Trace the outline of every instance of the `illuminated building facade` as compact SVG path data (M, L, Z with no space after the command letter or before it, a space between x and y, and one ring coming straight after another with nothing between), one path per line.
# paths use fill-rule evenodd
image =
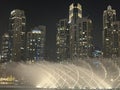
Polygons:
M80 58L91 57L92 55L93 46L92 41L92 33L91 35L92 27L92 21L90 19L86 18L80 18L75 22L77 23L70 23L70 53L71 59L76 58Z
M82 15L82 8L80 4L72 4L70 5L69 14L69 18L70 32L69 30L70 34L70 57L71 59L75 58L79 58L90 57L92 54L92 46L93 48L92 41L92 37L91 33L92 27L92 22L91 20L87 18L83 18ZM71 9L72 11L70 14Z
M27 33L27 51L26 49L27 53L26 51L27 57L27 61L34 61L32 62L42 60L45 58L45 43L46 37L45 39L46 33L46 26L39 25L41 26L36 27L31 31Z
M10 48L11 55L10 53L11 57L10 60L15 61L24 61L25 59L25 32L26 20L25 15L23 10L16 9L12 11L10 17L10 23L9 28L10 26L9 30L10 38L10 46L11 50Z
M64 60L68 58L69 56L69 32L68 19L60 19L57 27L57 33L56 38L57 52L56 51L57 55L57 60Z
M120 54L119 55L120 51L120 39L119 41L120 35L120 22L116 21L116 12L110 5L106 8L108 9L104 11L103 16L103 56L107 58L112 57L118 57Z
M69 30L70 34L70 57L71 59L78 58L79 58L80 52L79 45L80 47L79 42L80 44L79 40L80 38L79 35L80 37L79 29L78 24L79 26L78 22L79 24L78 20L82 18L82 6L80 4L76 4L72 3L69 8L69 18L70 32Z
M69 7L69 20L65 19L61 19L59 22L57 30L58 29L56 40L57 40L56 46L57 44L57 59L61 60L65 60L67 58L73 59L76 58L81 58L92 57L93 44L92 43L92 33L91 35L92 29L92 21L90 19L82 17L82 6L80 4L76 3L72 3Z
M0 62L8 62L10 58L9 54L10 56L9 47L9 34L8 33L4 33L3 37L2 35L2 39L1 52L2 50L1 55L1 61Z
M78 24L79 28L79 35L80 33L79 38L79 50L80 54L79 52L80 57L84 57L82 58L87 57L91 57L92 55L93 48L93 44L92 39L93 41L92 34L92 28L93 30L92 25L92 21L90 19L86 18L82 18L79 22L79 26Z
M111 34L113 44L112 49L112 57L120 57L120 21L115 21L114 23L113 21L113 26L114 30L112 32L112 36Z

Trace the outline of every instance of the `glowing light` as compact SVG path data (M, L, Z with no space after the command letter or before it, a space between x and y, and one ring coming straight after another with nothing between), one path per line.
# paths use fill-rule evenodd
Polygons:
M37 85L36 88L41 88L41 86L39 85Z
M107 39L106 37L106 41L109 41L108 37Z
M39 30L33 30L32 33L35 33L38 34L36 33L41 34L41 31Z
M14 9L11 13L11 16L14 12L15 14L15 10Z

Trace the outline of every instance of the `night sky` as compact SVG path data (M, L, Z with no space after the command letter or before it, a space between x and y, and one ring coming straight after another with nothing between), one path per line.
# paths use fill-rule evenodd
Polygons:
M47 39L46 45L47 45L48 54L52 56L54 56L55 52L55 47L56 29L56 25L59 19L64 18L68 18L69 10L69 6L74 0L0 0L0 35L4 34L3 33L8 31L8 27L9 21L10 12L14 9L20 9L25 11L26 18L27 20L26 25L27 23L27 27L26 28L28 32L29 30L35 26L42 25L46 25L47 29L46 39ZM94 44L97 50L102 48L102 18L103 10L105 10L109 4L110 5L117 11L117 18L119 21L120 17L120 0L78 0L78 1L76 0L78 2L82 5L83 12L83 16L85 17L89 17L93 22L93 32Z

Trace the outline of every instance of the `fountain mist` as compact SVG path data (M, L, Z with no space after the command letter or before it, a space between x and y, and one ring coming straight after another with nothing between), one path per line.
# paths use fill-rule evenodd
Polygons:
M99 60L91 60L87 59L89 60L75 60L74 62L70 63L66 61L58 63L53 63L45 61L42 61L38 63L27 64L21 63L11 63L7 65L7 69L9 72L13 72L16 77L24 81L21 81L25 84L32 85L38 88L62 88L62 89L66 88L70 88L74 89L77 88L81 89L88 88L92 89L97 88L101 89L116 88L120 87L119 84L120 72L119 68L115 65L109 60L108 61L106 60L101 61Z

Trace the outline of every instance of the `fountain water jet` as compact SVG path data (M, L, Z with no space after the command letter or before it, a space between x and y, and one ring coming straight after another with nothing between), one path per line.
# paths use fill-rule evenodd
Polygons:
M115 64L114 64L112 60L106 59L76 59L78 60L68 61L66 60L62 62L52 62L42 61L35 63L30 63L32 64L26 63L18 63L13 62L4 64L1 66L4 67L9 74L9 72L12 73L18 80L18 81L25 85L32 86L38 88L48 88L73 89L83 89L88 88L92 89L96 88L103 89L116 88L120 88L120 71L119 67Z

